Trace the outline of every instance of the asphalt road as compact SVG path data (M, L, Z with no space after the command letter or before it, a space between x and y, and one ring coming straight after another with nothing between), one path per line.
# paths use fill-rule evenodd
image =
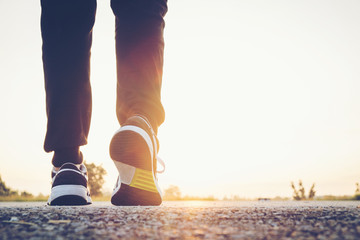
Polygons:
M98 202L89 206L75 207L50 207L42 203L0 203L0 239L117 239L121 238L126 239L360 239L360 202L348 201L327 202L323 201L297 202L290 201L286 202L223 202L165 202L159 207L116 207L108 203Z

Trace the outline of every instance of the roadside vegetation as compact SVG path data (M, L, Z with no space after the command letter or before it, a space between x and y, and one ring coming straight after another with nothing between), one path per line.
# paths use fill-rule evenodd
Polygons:
M287 197L261 198L244 198L237 195L225 196L222 198L217 198L213 196L199 196L183 195L181 192L179 186L171 185L163 191L163 200L168 201L252 201L257 200L262 201L266 201L270 200L275 201L287 201L291 199ZM315 183L311 185L310 189L307 193L301 180L300 179L297 186L291 181L291 187L293 191L292 199L297 201L306 200L344 201L345 200L360 200L360 184L356 182L355 194L351 196L347 195L341 196L328 195L320 196L316 196ZM110 201L111 196L111 192L104 192L103 188L104 180L106 173L105 169L100 165L96 165L93 163L85 163L89 173L88 185L90 189L91 195L93 201ZM36 196L26 191L15 190L7 186L0 176L0 202L9 201L47 201L48 195L40 194Z
M105 169L100 165L95 165L94 163L90 163L84 162L85 167L86 166L88 173L88 184L92 198L100 198L104 196L103 189L103 185L105 182L104 177L107 173Z
M185 195L187 196L182 196L182 194L179 187L174 185L171 185L164 191L163 200L168 201L213 201L220 200L212 196L205 197L191 196Z
M10 187L6 186L5 182L2 179L0 175L0 201L46 201L48 197L41 194L35 196L32 194L26 191L23 191L21 192L17 190L11 189Z
M299 180L297 188L294 183L295 182L291 182L291 187L293 191L293 197L292 195L293 200L299 201L304 200L308 200L329 201L343 201L360 200L360 187L359 183L355 183L356 187L355 194L353 195L347 195L339 196L331 195L315 196L316 193L315 188L315 183L313 183L311 187L307 196L306 197L306 192L302 182L303 181Z
M308 196L306 196L305 189L301 180L299 180L298 185L299 185L297 189L294 183L295 182L291 182L291 187L293 190L293 200L298 200L296 201L303 200L313 200L315 196L316 193L315 188L315 183L313 183L309 191Z

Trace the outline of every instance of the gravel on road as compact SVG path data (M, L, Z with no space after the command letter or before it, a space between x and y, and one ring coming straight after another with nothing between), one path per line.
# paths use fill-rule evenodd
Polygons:
M333 202L321 201L293 201L275 202L271 201L249 202L225 202L221 201L209 202L193 202L165 202L159 207L114 207L110 203L98 202L88 206L74 207L53 207L47 206L43 203L0 203L0 239L117 239L121 238L128 239L360 239L360 203L355 201L337 201Z

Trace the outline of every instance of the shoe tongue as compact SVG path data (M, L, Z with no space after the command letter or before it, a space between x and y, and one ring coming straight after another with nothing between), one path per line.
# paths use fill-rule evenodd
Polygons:
M75 164L71 163L66 163L61 166L60 170L63 169L71 169L79 171L79 169Z

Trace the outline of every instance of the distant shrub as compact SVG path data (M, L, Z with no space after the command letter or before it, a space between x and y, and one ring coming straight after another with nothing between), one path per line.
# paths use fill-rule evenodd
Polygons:
M356 194L355 196L354 194L354 200L360 200L360 194Z
M102 190L103 185L105 181L104 178L104 177L107 173L105 169L100 165L95 165L94 163L90 163L84 162L85 167L86 166L88 173L88 183L91 195L94 196L101 196L103 195Z
M11 195L11 191L13 191L8 187L7 187L5 183L2 179L0 175L0 196L7 196Z
M185 195L187 196L182 196L181 192L179 187L174 185L170 185L164 192L163 200L168 201L180 201L178 200L185 201L214 201L218 200L218 199L212 196L204 197L195 196L191 196Z
M178 186L172 185L170 185L166 190L165 188L164 195L164 200L170 200L168 201L177 200L181 200L181 192Z
M49 197L39 194L38 196L32 196L34 195L26 191L19 192L18 190L14 190L9 187L7 187L5 183L0 176L0 201L47 201L45 200Z
M356 187L354 198L354 200L360 200L360 187L359 183L355 183Z
M298 190L295 186L294 182L291 182L291 187L293 190L293 199L296 200L300 201L301 200L313 200L315 196L316 193L315 188L315 183L313 183L309 191L308 196L306 198L305 189L301 180L299 180L299 184Z

